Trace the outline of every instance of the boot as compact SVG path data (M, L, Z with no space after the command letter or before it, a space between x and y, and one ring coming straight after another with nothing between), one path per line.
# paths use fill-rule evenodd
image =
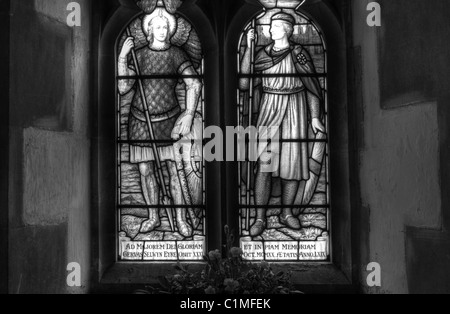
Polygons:
M258 209L257 212L257 218L255 222L250 229L250 236L255 237L260 236L265 230L267 226L267 224L265 214L265 210L263 209Z
M150 209L148 210L149 214L149 219L144 221L141 226L140 233L147 233L152 231L157 228L161 225L159 214L159 209Z
M176 217L178 229L178 231L182 236L187 238L191 237L193 233L193 229L192 228L189 224L186 219L186 210L184 209L177 209L176 211L177 217Z
M256 237L261 235L265 230L267 225L266 221L262 219L257 219L255 223L252 226L250 230L250 234L252 237Z
M284 210L280 217L280 222L285 225L289 228L295 230L299 230L301 229L301 225L299 219L295 217L294 216L291 210Z

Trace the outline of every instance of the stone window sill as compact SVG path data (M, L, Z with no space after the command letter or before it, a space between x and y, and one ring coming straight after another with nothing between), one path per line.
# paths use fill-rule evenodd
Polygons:
M307 293L315 293L354 292L354 288L343 272L334 265L329 263L304 263L300 264L290 263L282 263L278 264L274 263L272 266L274 272L287 271L291 271L294 285L301 291ZM100 282L101 285L134 285L154 285L158 284L158 277L167 275L175 272L174 267L174 262L125 263L124 262L118 262L108 269L103 276ZM181 263L188 266L190 271L201 271L206 264L202 262Z

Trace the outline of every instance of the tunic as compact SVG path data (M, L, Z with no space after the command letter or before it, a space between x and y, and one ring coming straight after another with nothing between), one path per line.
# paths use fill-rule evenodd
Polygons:
M174 76L166 78L144 79L143 81L144 91L148 106L155 140L171 141L171 134L176 122L182 111L176 95L176 86L178 82L177 76L182 74L186 68L192 66L190 59L181 49L175 46L171 46L165 50L154 50L146 46L135 52L141 75L146 76L158 75L163 76ZM129 141L147 141L151 139L150 134L145 116L144 106L139 88L138 87L133 98L129 117L128 134ZM134 143L130 148L130 163L140 163L154 160L153 151L151 147L152 143ZM171 143L157 143L158 151L162 161L167 160L173 160L173 147ZM130 90L134 85L137 85L136 80L131 79L127 80L123 80L126 85L126 90ZM129 66L132 71L134 66Z
M283 77L262 77L262 92L259 115L256 126L260 135L260 139L270 139L269 132L284 140L308 140L308 109L311 118L319 118L320 114L319 104L309 103L306 96L308 91L321 99L320 86L316 77L300 77L298 73L315 73L309 54L302 47L291 47L279 52L272 51L273 44L258 53L255 62L256 71L266 75L281 74L293 74L293 76ZM258 147L259 156L269 153L271 157L270 164L261 162L262 172L272 172L274 177L279 177L285 180L309 180L308 142L286 142L280 143L275 141L270 144L261 141Z

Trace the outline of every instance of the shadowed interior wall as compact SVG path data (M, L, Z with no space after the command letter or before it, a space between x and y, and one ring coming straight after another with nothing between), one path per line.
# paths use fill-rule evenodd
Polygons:
M358 144L359 162L359 177L361 193L361 210L368 219L368 223L361 233L368 234L367 243L361 243L361 285L366 293L399 293L444 291L448 291L449 258L448 245L444 246L443 219L446 208L443 181L448 175L443 171L441 159L446 150L445 145L448 129L442 125L441 115L448 117L448 109L441 109L449 101L442 102L449 76L438 68L448 69L449 48L447 44L449 25L445 12L450 9L446 1L390 1L379 1L382 8L382 28L370 28L366 23L368 1L353 1L353 49L361 51L361 65L362 93L361 102L355 104L362 112L360 124L360 140ZM368 273L363 271L369 262L379 262L382 272L382 288L368 288L365 284ZM428 244L419 243L421 230L435 230L435 236L424 235ZM419 269L426 270L426 276L418 274Z
M449 45L445 39L449 34L448 16L443 12L448 12L449 6L448 1L431 0L425 1L412 1L404 0L392 1L380 0L383 10L383 24L379 31L379 55L381 80L380 81L380 96L382 108L391 108L434 100L443 86L446 68L443 64L447 64Z
M6 293L8 290L8 202L8 175L9 153L8 147L9 143L9 83L10 35L9 31L10 21L10 17L9 13L10 5L9 1L2 1L0 4L0 35L0 61L0 89L3 93L0 93L0 144L2 148L0 151L0 252L0 293Z
M352 222L352 241L354 253L359 256L356 267L363 293L450 292L450 243L448 233L450 222L450 193L445 193L450 187L450 145L449 141L450 101L450 63L450 24L446 16L450 8L450 2L446 0L413 1L407 0L378 0L382 7L382 28L369 28L366 23L368 0L323 0L338 7L350 6L351 18L343 23L351 26L352 32L345 28L348 44L348 63L353 72L349 87L349 131L356 134L349 163L352 170L350 181L353 188ZM0 140L8 149L0 151L0 247L5 253L0 254L0 290L12 293L87 293L92 285L91 270L99 260L91 258L91 231L97 224L91 223L92 181L96 179L92 164L102 162L91 158L91 128L92 84L95 78L92 74L90 31L91 1L79 0L82 10L82 27L72 29L66 25L68 0L0 1L0 89L5 92L0 93ZM382 288L367 288L365 268L370 261L381 264ZM69 288L66 284L66 265L75 261L81 265L82 287ZM218 31L222 32L219 55L223 63L224 22L233 16L232 15L208 16ZM220 14L213 1L201 0L204 11ZM94 12L101 29L109 11ZM215 115L224 124L223 108ZM221 88L224 84L223 77L216 77ZM232 3L238 7L243 4L243 0ZM222 89L213 93L224 97ZM118 0L107 0L117 6Z
M70 1L52 0L34 0L30 1L11 1L11 39L10 152L9 182L10 186L9 240L9 293L79 293L88 291L90 270L90 223L89 219L90 199L90 155L89 122L90 88L89 65L90 33L90 1L80 1L82 22L81 27L70 28L66 22L68 14L67 6ZM80 263L82 287L68 287L66 283L67 265L72 262Z

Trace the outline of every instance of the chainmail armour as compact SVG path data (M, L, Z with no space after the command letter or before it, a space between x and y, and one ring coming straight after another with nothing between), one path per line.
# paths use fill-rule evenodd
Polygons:
M185 69L192 65L188 57L179 47L172 46L166 50L158 51L145 47L137 51L136 54L141 74L146 76L157 75L181 75ZM165 114L170 114L180 107L176 95L176 86L179 81L175 78L159 78L157 79L147 79L143 80L144 90L151 117L159 116ZM141 141L150 140L150 136L146 120L141 118L145 116L144 107L141 94L138 87L132 102L132 109L129 118L129 140L136 141ZM153 129L156 140L171 140L171 134L176 122L180 115L181 110L172 117L163 121L152 122ZM145 143L134 144L142 147L151 146L151 144ZM135 80L130 80L126 83L134 86ZM159 147L165 146L169 146L172 144L158 144Z

